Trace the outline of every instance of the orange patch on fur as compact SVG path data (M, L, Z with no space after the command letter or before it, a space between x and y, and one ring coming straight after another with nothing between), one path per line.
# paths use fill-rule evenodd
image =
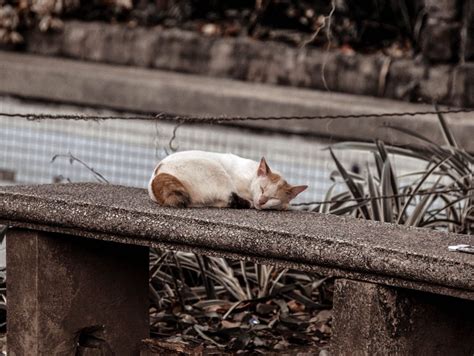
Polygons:
M285 182L283 186L279 189L279 192L281 192L281 198L285 200L289 200L288 199L291 195L292 191L291 190L292 186L286 182Z
M281 176L277 174L273 173L269 173L267 176L268 179L273 183L277 183L281 178Z
M188 207L191 201L189 193L180 180L173 176L169 174L165 173L160 173L153 178L151 185L152 192L159 204L163 206L176 207Z

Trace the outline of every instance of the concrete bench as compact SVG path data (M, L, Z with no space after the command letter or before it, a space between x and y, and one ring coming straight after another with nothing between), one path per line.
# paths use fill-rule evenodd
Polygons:
M75 184L0 187L0 223L11 226L7 233L8 299L8 337L9 355L39 355L68 354L74 347L75 334L82 328L95 325L104 325L107 341L118 355L137 355L140 340L148 336L148 247L162 247L236 259L247 259L257 262L322 273L336 278L332 346L333 354L449 354L472 355L474 348L474 255L448 251L448 245L465 243L474 245L474 236L466 236L314 213L216 209L189 209L185 210L162 208L151 202L144 189L88 183Z

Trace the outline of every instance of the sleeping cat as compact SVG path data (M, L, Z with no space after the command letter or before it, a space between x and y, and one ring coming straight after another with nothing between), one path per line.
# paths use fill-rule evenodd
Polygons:
M268 209L283 210L288 209L290 201L307 188L308 185L292 186L285 181L280 174L271 171L264 158L261 159L260 163L231 154L226 154L198 151L183 151L168 156L160 162L155 169L148 185L148 191L152 200L163 206L176 207L218 207Z

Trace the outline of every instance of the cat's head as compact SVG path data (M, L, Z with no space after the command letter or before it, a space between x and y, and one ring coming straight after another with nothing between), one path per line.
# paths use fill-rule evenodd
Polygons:
M308 187L307 185L293 186L287 183L279 174L273 173L263 157L258 167L256 178L253 182L252 186L253 202L255 208L261 210L261 209L286 210L289 206L289 202Z

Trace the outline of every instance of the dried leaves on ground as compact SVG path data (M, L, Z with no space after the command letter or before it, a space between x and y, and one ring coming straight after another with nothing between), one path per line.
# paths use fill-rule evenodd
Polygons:
M159 341L159 347L184 353L194 351L205 343L207 351L260 353L285 350L292 348L320 348L326 346L331 334L331 314L332 284L330 280L315 275L245 262L231 261L222 258L208 257L183 252L155 251L152 259L150 289L153 305L150 312L152 336Z

